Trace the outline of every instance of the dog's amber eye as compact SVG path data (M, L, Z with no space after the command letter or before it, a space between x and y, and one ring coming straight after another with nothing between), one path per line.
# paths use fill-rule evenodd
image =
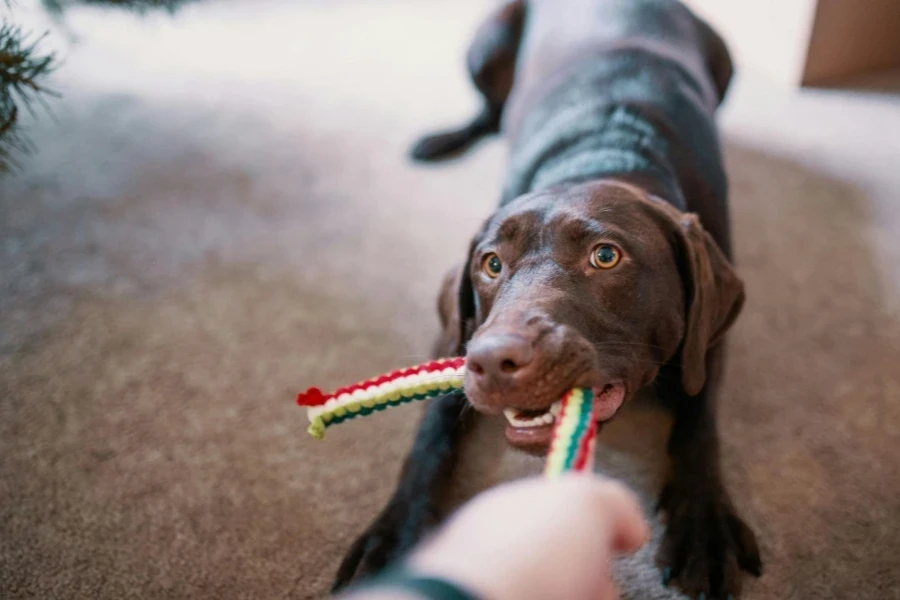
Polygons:
M482 265L482 269L489 277L494 278L498 277L502 269L502 263L499 257L495 253L490 253L483 258Z
M608 244L600 244L593 249L590 256L590 263L594 268L603 269L610 269L616 266L619 262L621 258L621 252L615 246Z

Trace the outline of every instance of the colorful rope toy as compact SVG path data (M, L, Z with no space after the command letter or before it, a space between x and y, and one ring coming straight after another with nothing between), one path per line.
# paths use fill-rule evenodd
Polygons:
M561 402L561 410L558 416L545 466L544 474L549 478L567 471L590 471L593 466L593 461L598 425L593 413L593 391L586 388L574 388L565 394Z
M310 424L307 430L315 439L322 439L327 428L353 418L365 416L390 407L425 399L462 389L465 370L465 358L458 358L434 360L412 368L400 370L339 389L329 395L314 387L298 395L297 404L306 408ZM591 470L598 426L593 414L593 391L585 388L575 388L566 393L562 399L545 468L545 475L551 477L567 471Z

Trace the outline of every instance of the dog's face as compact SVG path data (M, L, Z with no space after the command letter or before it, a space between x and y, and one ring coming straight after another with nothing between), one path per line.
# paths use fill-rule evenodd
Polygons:
M465 390L471 404L479 411L494 414L503 412L508 420L507 439L515 446L541 451L549 442L558 399L571 387L593 388L598 420L610 419L629 396L654 379L663 363L680 359L684 385L689 394L698 394L705 380L704 354L736 317L743 302L743 287L720 252L693 215L683 214L629 185L609 182L572 186L520 197L493 215L473 242L466 265L446 278L440 304L447 350L466 348L467 363Z

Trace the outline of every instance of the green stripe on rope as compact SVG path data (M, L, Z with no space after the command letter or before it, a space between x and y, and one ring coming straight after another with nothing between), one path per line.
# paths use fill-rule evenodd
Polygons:
M565 469L571 469L573 466L577 457L580 446L578 443L588 426L591 414L590 411L584 411L584 405L589 404L589 400L583 392L579 407L579 420L576 427L568 448L565 464Z
M314 419L307 430L311 435L317 439L321 439L324 435L325 429L329 426L338 424L357 417L370 415L375 412L379 412L391 407L397 406L414 401L418 401L427 399L442 395L452 391L452 386L448 386L447 389L437 389L421 394L417 394L410 396L401 396L395 400L380 403L370 407L362 407L358 410L354 412L345 408L343 414L339 415L333 413L327 412Z

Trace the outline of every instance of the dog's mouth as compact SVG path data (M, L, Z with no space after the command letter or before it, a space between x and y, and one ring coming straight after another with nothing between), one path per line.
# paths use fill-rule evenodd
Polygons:
M507 425L505 433L508 443L515 447L534 453L542 454L546 452L552 439L553 428L561 410L561 402L557 401L545 409L521 409L512 407L504 409L503 413L507 420ZM593 389L594 397L595 416L599 422L608 420L614 415L625 399L626 388L623 382L612 382L602 387Z

